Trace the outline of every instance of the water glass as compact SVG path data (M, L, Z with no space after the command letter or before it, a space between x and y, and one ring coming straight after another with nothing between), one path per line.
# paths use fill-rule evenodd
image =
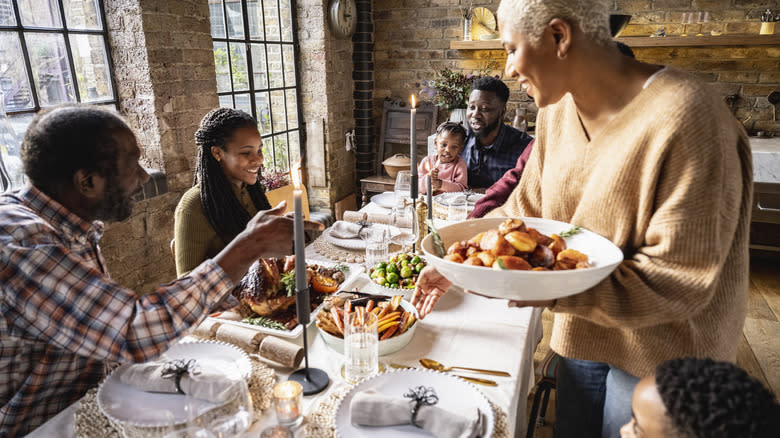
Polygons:
M395 197L395 205L394 210L397 212L401 212L408 201L411 197L411 172L407 170L402 170L397 173L394 189Z
M366 269L369 269L377 264L387 260L388 254L389 238L387 228L380 225L374 225L368 229L364 236L366 243L365 263Z
M378 372L378 344L377 315L366 311L364 307L356 307L354 311L344 315L344 355L345 359L344 372L345 380L350 383L354 383L374 375Z
M466 220L468 213L468 202L466 196L455 196L450 200L447 211L447 219L450 221L454 221L458 222Z

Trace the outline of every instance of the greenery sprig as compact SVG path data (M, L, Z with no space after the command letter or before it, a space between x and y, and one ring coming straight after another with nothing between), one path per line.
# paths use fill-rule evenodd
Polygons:
M571 228L571 229L564 231L559 234L559 236L565 238L570 237L582 231L582 227L576 225Z

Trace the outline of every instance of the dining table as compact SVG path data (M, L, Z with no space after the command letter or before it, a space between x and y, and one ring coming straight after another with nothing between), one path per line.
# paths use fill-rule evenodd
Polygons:
M397 352L378 358L381 364L392 370L391 364L419 368L421 358L432 358L446 365L507 371L510 377L488 376L458 370L456 374L488 378L497 382L496 386L475 385L495 406L506 414L508 436L524 436L527 424L526 406L529 392L534 384L534 352L542 336L541 309L528 307L520 308L508 307L506 300L487 298L467 293L454 285L438 302L432 313L417 322L418 326L410 343ZM346 391L349 385L340 373L344 361L342 354L329 348L312 322L307 329L309 367L322 369L329 375L330 382L326 389L318 394L303 397L302 407L305 416L336 391ZM79 402L76 402L32 432L28 437L74 437L74 418ZM271 407L253 422L245 437L259 437L263 430L278 423ZM349 290L365 290L370 288L371 282L360 264L349 264L351 272L356 273L349 285ZM306 250L307 263L335 263L319 254L309 245ZM278 383L287 380L293 369L274 367ZM292 430L295 437L305 437L305 426L299 425ZM382 212L383 208L370 203L360 211ZM189 336L180 342L192 341Z

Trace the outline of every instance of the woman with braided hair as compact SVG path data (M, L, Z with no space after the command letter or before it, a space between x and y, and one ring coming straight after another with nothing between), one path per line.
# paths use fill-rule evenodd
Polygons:
M644 377L636 387L633 394L631 421L621 429L621 438L727 438L732 437L767 438L780 436L780 407L772 393L757 380L732 363L708 359L680 358L667 361L657 367L654 376Z
M255 119L245 112L230 108L217 108L205 115L195 135L198 154L193 187L184 194L175 211L175 256L177 275L181 277L204 261L216 255L238 234L245 228L250 218L260 211L268 210L267 214L283 214L285 206L281 204L272 210L259 180L263 159L261 138Z

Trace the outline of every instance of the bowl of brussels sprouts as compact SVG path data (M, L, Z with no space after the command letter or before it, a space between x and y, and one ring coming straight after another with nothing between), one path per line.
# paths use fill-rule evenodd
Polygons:
M413 294L417 278L422 270L427 264L424 258L418 254L410 253L399 253L392 256L386 261L380 262L369 269L367 274L371 282L371 286L374 292L377 293L391 296L401 294L406 298L410 298Z

